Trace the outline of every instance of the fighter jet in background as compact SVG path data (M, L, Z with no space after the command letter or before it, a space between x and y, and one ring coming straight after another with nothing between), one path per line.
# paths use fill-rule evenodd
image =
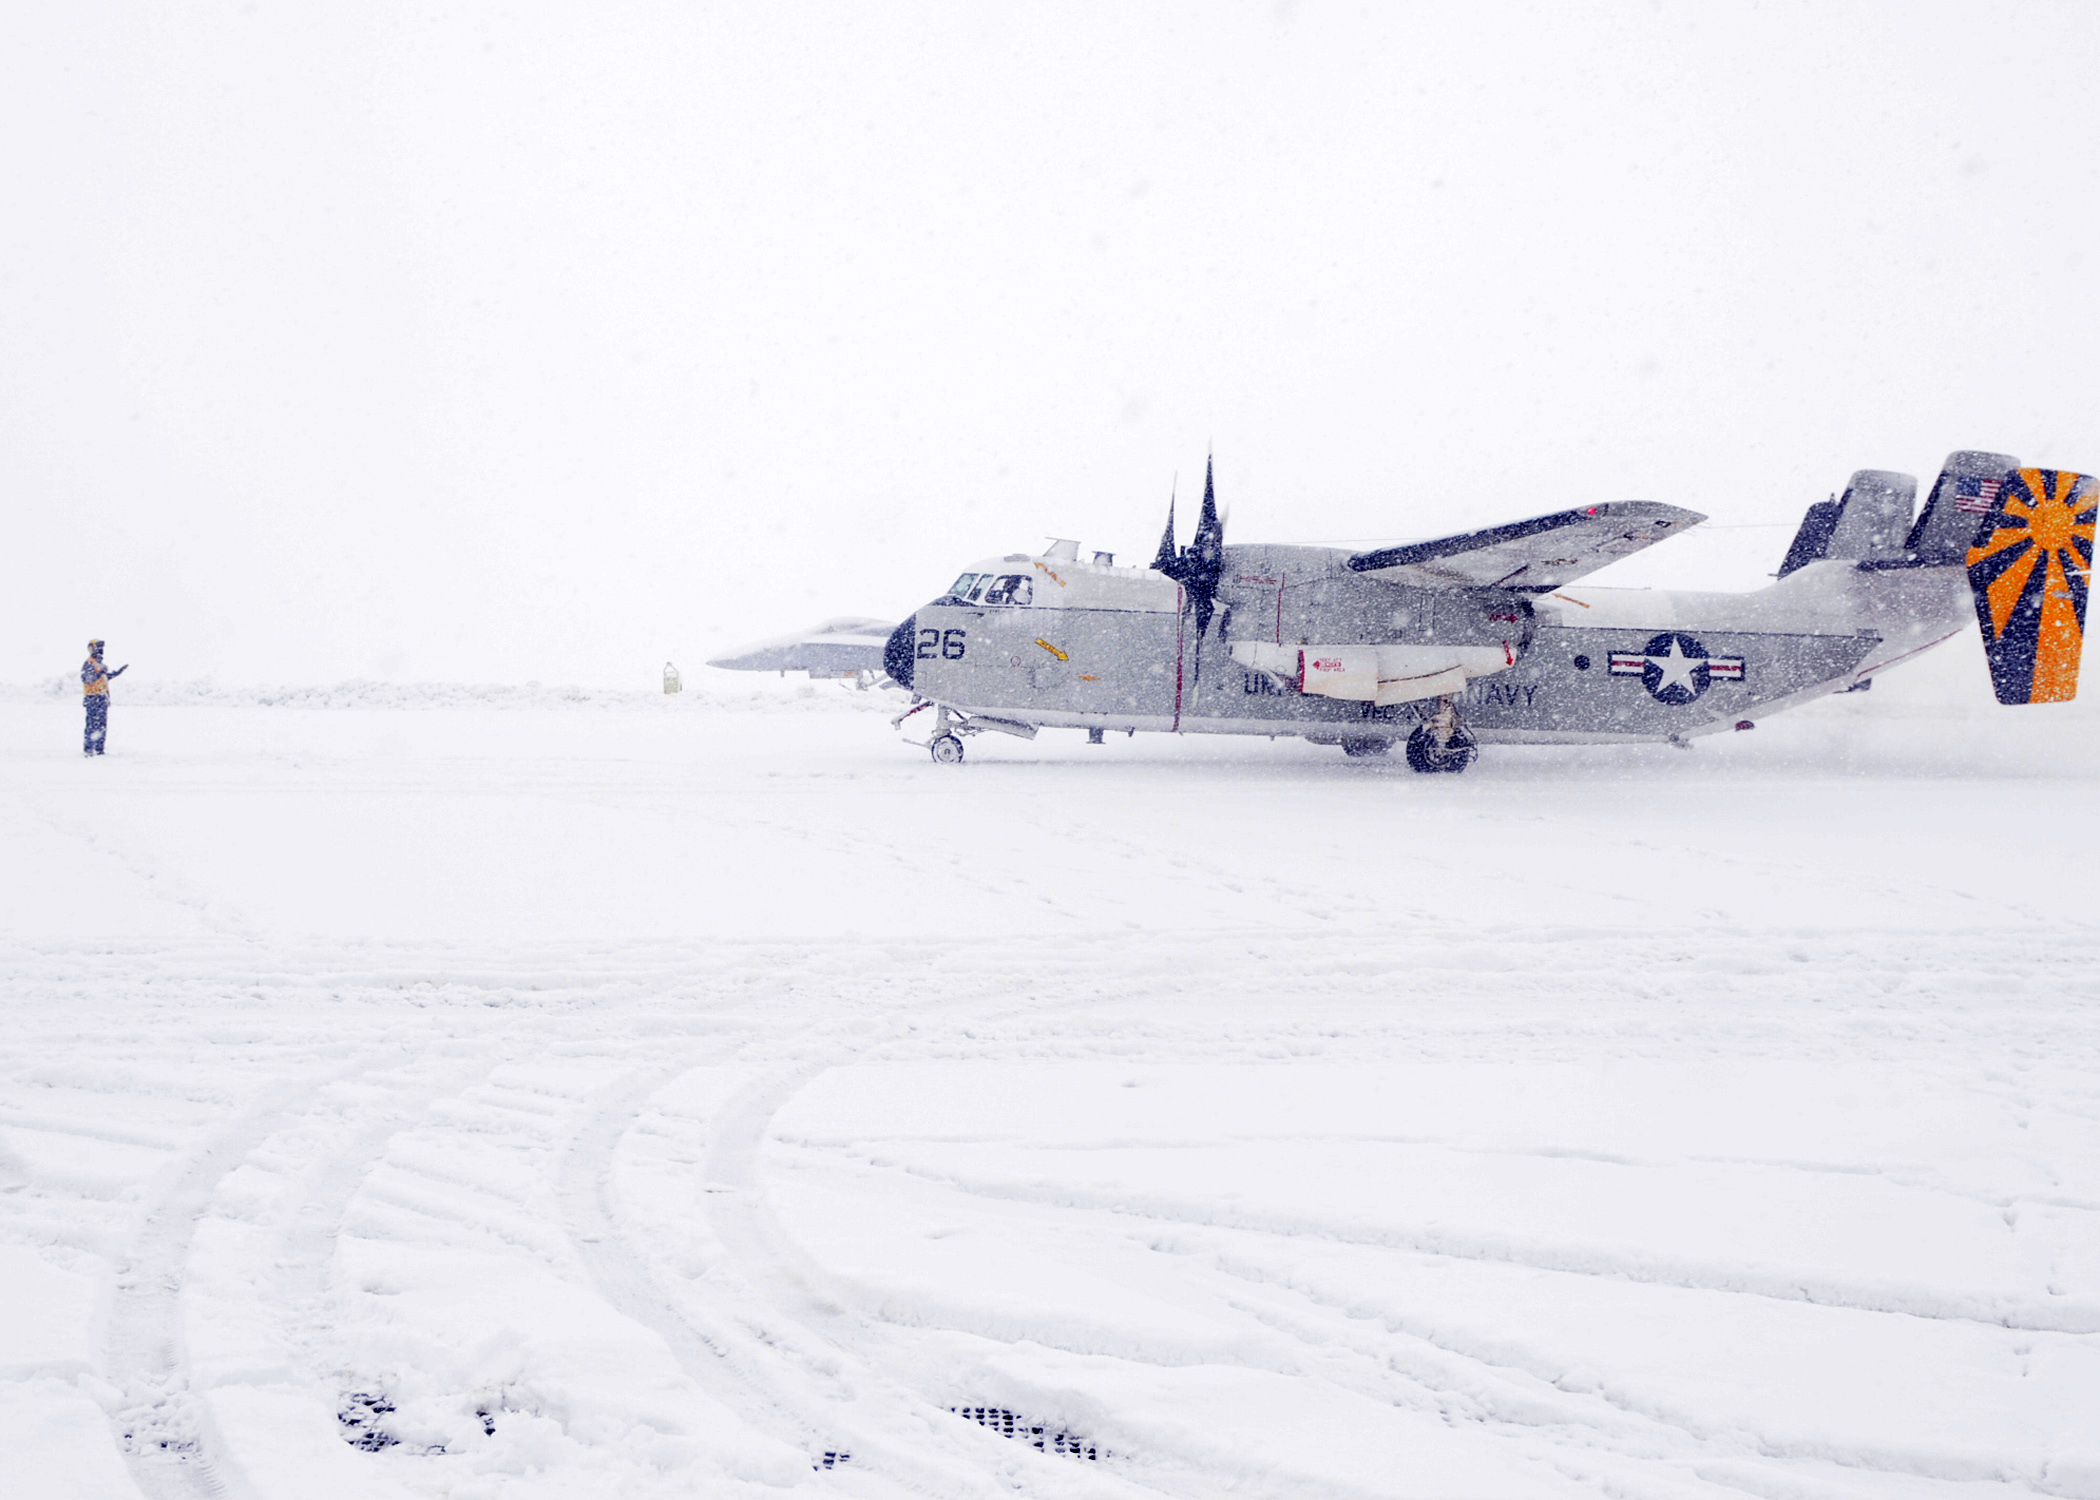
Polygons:
M1483 744L1673 742L1732 729L1821 696L1870 686L1873 676L1957 634L1974 608L2001 703L2059 702L2075 695L2099 489L2088 475L2024 467L2005 454L1953 453L1915 521L1913 477L1875 469L1856 472L1841 497L1810 507L1773 584L1744 594L1580 587L1582 577L1706 519L1678 506L1633 500L1564 510L1469 533L1376 550L1225 542L1210 475L1192 543L1176 548L1173 515L1150 567L1120 567L1104 552L1082 561L1076 542L980 561L885 636L879 665L917 700L898 722L930 710L933 759L959 763L965 736L990 731L1032 738L1042 726L1106 730L1295 735L1365 757L1402 745L1415 771L1462 772ZM808 664L845 676L848 658L818 654L832 635L796 637L710 664L765 669ZM866 654L881 626L856 620L845 637ZM849 666L872 671L876 657L862 653Z
M709 661L708 666L734 670L761 671L805 671L813 680L834 679L854 680L857 686L868 687L884 680L883 649L894 627L892 620L864 617L836 617L800 631L744 646L729 654Z

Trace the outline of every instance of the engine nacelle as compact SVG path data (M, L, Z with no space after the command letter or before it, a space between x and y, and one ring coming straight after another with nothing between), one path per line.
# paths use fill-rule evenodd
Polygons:
M1362 578L1320 578L1279 598L1274 628L1282 642L1233 641L1229 652L1238 665L1263 672L1285 687L1307 694L1381 705L1432 699L1462 692L1469 681L1512 668L1528 649L1537 624L1530 601L1515 591L1459 586L1433 588Z
M1388 643L1327 646L1237 642L1230 648L1234 662L1267 673L1303 693L1384 705L1434 698L1463 691L1468 681L1513 667L1517 659L1516 640L1489 646L1457 646Z

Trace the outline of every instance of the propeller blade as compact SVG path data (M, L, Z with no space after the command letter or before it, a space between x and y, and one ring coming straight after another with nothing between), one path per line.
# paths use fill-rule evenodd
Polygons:
M1195 537L1181 560L1180 580L1194 601L1199 641L1207 631L1223 566L1223 527L1215 500L1212 462L1207 457L1205 491Z
M1208 588L1214 590L1222 571L1223 527L1216 502L1211 461L1207 460L1205 490L1197 529L1189 550L1194 570Z
M1175 509L1174 500L1170 494L1170 505L1164 533L1157 553L1151 567L1171 577L1177 576L1177 559L1175 543Z

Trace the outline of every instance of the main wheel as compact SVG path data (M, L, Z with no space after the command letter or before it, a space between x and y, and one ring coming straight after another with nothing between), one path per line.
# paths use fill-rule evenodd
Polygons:
M942 764L960 764L964 758L964 748L961 738L951 733L937 737L930 743L930 751L933 761Z
M1406 756L1410 768L1419 773L1461 773L1470 765L1477 754L1477 742L1461 729L1446 745L1440 746L1425 725L1414 730L1407 741Z
M1376 757L1388 754L1392 746L1392 741L1384 738L1356 738L1341 740L1341 747L1345 755L1351 757Z

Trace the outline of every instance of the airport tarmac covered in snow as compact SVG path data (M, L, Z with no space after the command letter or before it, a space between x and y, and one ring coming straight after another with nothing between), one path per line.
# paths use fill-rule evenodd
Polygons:
M510 690L141 691L117 714L109 758L79 759L68 699L24 690L0 706L0 959L8 1040L0 1089L6 1446L21 1492L101 1497L919 1494L1925 1496L2100 1493L2100 1123L2093 718L2085 707L1997 710L1970 641L1876 687L1699 748L1496 749L1461 781L1298 744L1043 734L936 767L892 733L893 694L706 675L682 696Z

